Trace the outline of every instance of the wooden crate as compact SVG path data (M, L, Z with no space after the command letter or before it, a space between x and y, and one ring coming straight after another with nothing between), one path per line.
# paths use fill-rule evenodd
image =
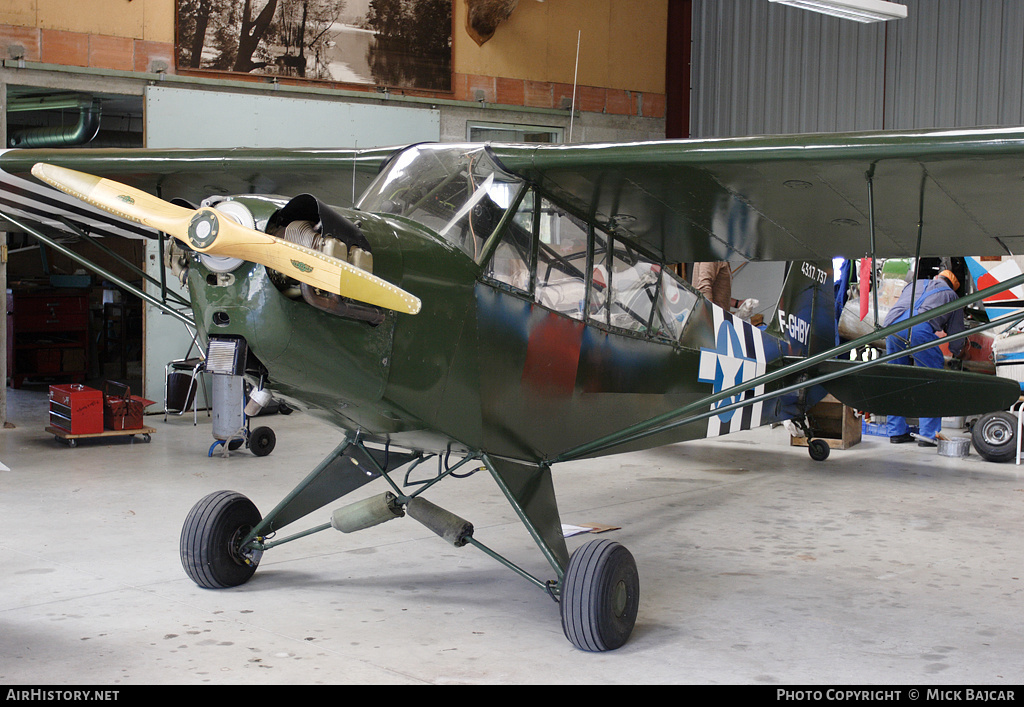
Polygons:
M846 449L860 442L862 433L861 419L857 418L854 410L842 404L832 396L828 395L807 413L814 438L824 439L832 449ZM791 437L791 446L808 446L808 439L804 437Z

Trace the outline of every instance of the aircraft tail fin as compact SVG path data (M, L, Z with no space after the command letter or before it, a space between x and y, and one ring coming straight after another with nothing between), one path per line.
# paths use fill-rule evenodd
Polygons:
M974 281L976 291L987 288L1022 274L1020 266L1014 260L1005 260L989 270L981 262L968 256L965 260L971 276ZM1020 313L1020 303L1024 298L1024 287L1018 286L992 295L984 299L983 303L991 320L1010 314Z
M809 356L831 349L837 345L837 331L834 288L831 261L797 261L792 263L783 288L775 315L768 327L768 333L780 338L788 345L785 354L799 356Z

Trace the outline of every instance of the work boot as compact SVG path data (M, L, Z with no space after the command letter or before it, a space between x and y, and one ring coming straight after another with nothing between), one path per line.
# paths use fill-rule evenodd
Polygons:
M890 443L895 444L899 444L913 442L914 438L912 434L908 432L900 435L892 436L889 439Z
M918 441L918 447L937 447L937 442L930 440L923 439Z

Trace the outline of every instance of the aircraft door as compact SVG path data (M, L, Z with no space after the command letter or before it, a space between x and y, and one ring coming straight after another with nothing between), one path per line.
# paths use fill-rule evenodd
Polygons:
M485 271L488 277L511 287L546 308L578 320L584 319L584 308L586 300L588 249L588 231L586 223L544 199L537 199L532 191L525 195L504 233Z
M585 222L543 198L538 198L531 189L520 202L485 269L485 277L505 286L547 309L574 319L643 335L663 341L678 341L699 297L658 262L641 254L624 240L588 226Z

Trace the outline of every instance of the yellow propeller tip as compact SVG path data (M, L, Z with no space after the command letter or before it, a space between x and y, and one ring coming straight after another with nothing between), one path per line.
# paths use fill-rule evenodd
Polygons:
M75 190L86 193L100 181L99 177L54 165L43 163L35 163L30 172L39 179L59 188Z

